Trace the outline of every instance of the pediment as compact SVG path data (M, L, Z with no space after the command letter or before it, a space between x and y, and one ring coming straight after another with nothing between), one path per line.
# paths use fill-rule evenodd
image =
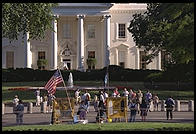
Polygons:
M129 48L129 45L122 43L124 44L120 44L118 47L117 45L117 49L125 49Z

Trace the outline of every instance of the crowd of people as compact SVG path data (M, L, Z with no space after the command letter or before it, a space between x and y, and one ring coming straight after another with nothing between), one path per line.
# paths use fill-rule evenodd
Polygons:
M130 110L130 115L129 122L135 122L136 115L139 114L141 117L141 121L146 121L147 113L153 111L158 111L159 105L159 98L157 94L152 94L148 89L146 93L142 93L141 89L136 92L131 89L128 91L125 87L121 95L117 88L115 88L112 93L111 96L107 93L107 89L102 91L100 90L98 94L95 94L93 99L91 98L91 94L86 90L82 95L81 92L78 88L75 92L75 104L80 106L78 107L77 116L78 114L80 120L86 120L86 116L89 111L90 103L93 103L95 113L97 111L96 122L104 123L102 122L107 119L106 114L106 101L107 97L122 97L126 97L126 102L127 106ZM24 123L23 122L24 104L23 106L22 101L23 100L19 100L17 95L16 95L13 101L13 111L16 115L16 123L20 125L20 124ZM47 104L47 112L52 112L52 102L55 98L55 96L51 94L43 95L43 100L40 96L40 90L36 90L35 94L36 96L36 106L40 106L41 101L42 102L46 102ZM171 96L166 100L165 104L167 121L169 118L173 120L173 115L172 113L175 103Z
M109 95L106 91L107 90L99 91L99 94L95 94L92 102L94 107L94 111L97 112L96 121L99 122L104 122L102 121L106 119L106 98L108 97L120 97L122 96L126 97L127 102L127 106L130 110L130 117L129 121L131 122L135 122L136 115L139 114L141 117L141 121L146 121L147 113L153 111L159 111L159 98L157 94L153 94L148 90L147 89L146 93L142 93L141 89L136 92L133 91L133 89L131 89L128 91L125 87L121 95L117 88L115 88L110 96ZM91 99L86 99L88 98L86 94L90 97L90 93L86 90L84 94L80 96L81 91L78 89L75 93L76 105L80 105L77 113L78 113L80 119L86 119L86 115L89 111L89 103ZM169 105L167 100L166 102L168 103L165 103L167 112L167 120L169 117L169 113L172 120L172 116L173 106L175 105L174 101L170 96L169 103Z

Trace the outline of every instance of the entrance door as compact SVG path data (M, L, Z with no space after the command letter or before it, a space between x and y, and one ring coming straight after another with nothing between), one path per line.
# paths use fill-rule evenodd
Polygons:
M7 51L6 54L6 68L14 68L14 52L12 51Z
M63 61L66 65L67 64L68 69L71 70L71 60L69 59L63 59Z

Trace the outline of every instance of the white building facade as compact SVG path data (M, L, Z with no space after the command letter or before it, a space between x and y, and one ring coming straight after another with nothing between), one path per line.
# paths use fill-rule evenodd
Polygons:
M71 69L84 70L88 69L87 60L89 58L95 58L97 62L94 67L96 69L100 69L109 65L118 65L125 68L138 69L152 69L161 70L161 53L149 64L147 64L141 59L145 54L141 48L137 48L134 41L131 33L126 29L129 27L130 21L134 13L145 13L147 5L143 4L125 3L121 4L109 3L59 3L59 7L53 8L53 13L57 16L57 20L52 22L54 31L48 31L45 37L42 41L34 40L27 41L29 35L27 32L25 39L20 38L16 41L10 43L8 39L2 39L2 68L29 68L38 69L37 60L44 59L49 63L44 68L50 70L58 68L56 67L62 68L64 63Z

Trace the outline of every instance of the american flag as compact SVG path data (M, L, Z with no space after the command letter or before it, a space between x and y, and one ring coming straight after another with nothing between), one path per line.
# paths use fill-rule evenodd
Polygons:
M58 70L57 70L51 78L47 83L45 86L45 88L48 92L50 94L54 94L56 91L56 85L64 81L63 80L63 79L60 74Z

